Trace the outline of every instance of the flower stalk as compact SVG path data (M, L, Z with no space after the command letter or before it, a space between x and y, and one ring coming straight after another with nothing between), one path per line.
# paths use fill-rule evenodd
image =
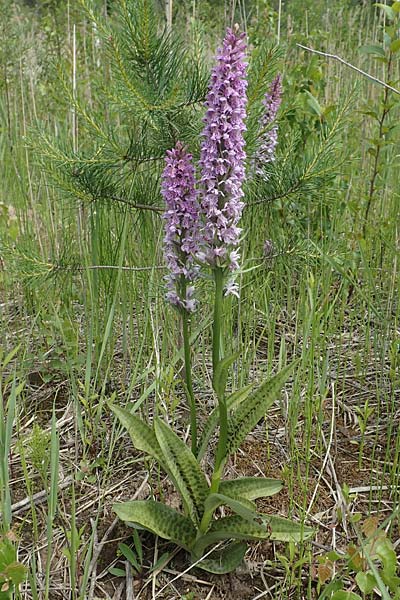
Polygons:
M190 411L190 420L191 448L192 452L196 457L197 453L197 411L193 389L192 374L191 349L190 348L190 336L189 315L187 311L182 311L182 329L184 349L184 369L185 377L184 375L186 392Z
M196 301L194 297L194 282L198 275L198 267L194 261L194 255L198 249L200 223L194 169L192 162L192 157L179 141L175 147L167 153L166 164L162 178L162 193L166 203L166 210L164 214L165 224L164 251L165 261L169 270L167 277L167 300L176 307L181 317L184 357L184 373L185 389L190 410L190 427L192 452L195 456L197 452L197 413L193 390L190 345L190 336L189 315L196 309Z
M263 167L267 164L275 161L275 153L278 140L278 132L277 115L282 99L282 78L279 73L272 82L268 91L265 95L263 100L264 112L261 122L261 131L259 141L259 146L253 160L253 167L255 174L267 180L268 176Z
M246 49L245 34L238 34L236 28L227 30L222 47L218 50L216 65L213 69L206 104L207 109L205 117L200 161L202 194L201 199L201 210L205 224L203 231L204 242L200 252L201 259L212 267L215 287L212 355L214 388L217 395L219 414L219 436L211 484L210 493L217 493L226 459L228 431L228 416L224 390L215 381L217 368L223 357L222 344L224 286L227 293L237 293L237 286L229 275L239 268L239 253L238 248L241 230L238 225L244 207L242 186L245 175L245 163L244 138L246 109L246 64L245 57ZM213 515L205 512L200 527L201 531L205 532Z

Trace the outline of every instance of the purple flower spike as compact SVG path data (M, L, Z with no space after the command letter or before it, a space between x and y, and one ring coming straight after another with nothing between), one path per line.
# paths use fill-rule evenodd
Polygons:
M198 274L198 267L194 262L193 255L198 252L199 238L199 209L195 187L195 173L191 155L185 149L179 141L175 148L167 152L166 165L162 175L162 182L161 191L166 204L166 210L164 214L165 223L164 256L169 272L166 278L168 287L167 300L177 307L190 312L194 311L196 307L196 301L194 297L194 286L190 284L195 280Z
M238 268L239 253L236 249L239 243L241 230L238 226L244 204L241 200L243 196L242 186L245 175L244 164L245 160L244 143L246 92L247 87L245 54L246 50L245 34L228 29L221 48L217 51L217 63L212 72L206 103L206 111L200 160L202 194L201 199L201 210L205 221L203 234L204 246L198 255L199 259L213 266L228 268L233 271Z
M269 90L265 95L263 102L265 109L261 124L262 132L260 138L260 144L254 158L254 170L256 174L265 178L266 175L263 169L264 165L275 160L275 151L278 140L278 126L276 122L277 113L281 103L282 87L281 75L279 73L272 83Z

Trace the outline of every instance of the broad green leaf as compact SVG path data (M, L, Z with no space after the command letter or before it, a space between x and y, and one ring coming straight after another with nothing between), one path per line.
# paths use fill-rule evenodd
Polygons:
M237 568L244 558L247 548L247 544L242 542L235 542L230 544L225 548L221 550L218 550L212 553L204 560L196 564L196 567L215 574L223 574L231 572Z
M394 12L392 7L382 3L375 3L374 6L381 8L386 14L389 20L394 20L395 16L395 12Z
M227 453L232 454L238 449L246 437L253 429L257 423L265 414L268 409L275 401L283 386L299 361L295 361L290 365L285 367L277 374L263 384L243 402L233 414L229 420L228 429Z
M26 577L27 571L26 567L22 564L16 561L7 566L3 573L15 586L17 586L24 581Z
M400 1L398 0L394 2L391 7L394 12L400 13Z
M209 512L213 513L219 506L224 505L228 506L233 511L248 521L254 521L259 516L256 511L254 504L243 498L243 499L234 498L218 493L212 493L206 498L204 512Z
M336 591L331 598L331 600L362 600L362 598L357 594L353 592L346 591L340 590L341 591Z
M219 416L219 410L217 405L211 412L203 428L198 447L199 447L197 456L199 461L202 459L207 449L211 437L218 424ZM233 393L226 399L227 409L229 411L237 407L240 403L246 399L251 391L254 387L254 384L250 384L245 387Z
M395 39L397 40L392 41L390 45L390 51L393 53L395 53L399 51L400 49L400 39Z
M216 367L213 379L213 387L216 393L219 398L223 397L225 393L226 384L228 373L229 368L238 357L240 353L237 352L219 361Z
M269 529L264 525L246 520L237 515L226 517L213 521L208 531L202 537L197 540L193 551L195 556L202 556L207 547L220 541L229 539L238 540L256 540L269 539L270 535Z
M363 594L371 594L374 589L376 585L376 581L374 576L369 572L363 572L361 571L356 574L355 579L357 584L359 588Z
M270 539L275 541L292 542L300 542L309 539L313 536L314 532L312 528L303 525L299 523L286 518L267 515L262 515L262 521L270 530Z
M389 579L395 576L397 568L397 560L396 553L390 540L386 537L382 537L377 540L373 545L374 549L374 553L380 560L382 564L382 578L385 582L385 579Z
M258 498L270 496L279 492L283 486L283 482L279 480L259 477L246 477L233 480L226 480L221 482L219 489L221 493L234 498L245 498L248 500L254 500Z
M156 459L162 466L164 462L160 447L153 429L150 427L138 417L132 414L127 410L115 405L109 403L109 407L118 418L129 434L135 447Z
M315 97L307 90L303 90L305 91L303 92L307 97L307 102L311 109L320 117L323 115L323 111L319 103Z
M364 45L359 48L359 52L366 54L374 55L378 56L385 57L385 51L383 47L378 45Z
M200 468L197 460L185 443L164 423L159 419L155 419L155 433L162 452L163 458L169 473L176 487L182 498L186 510L193 522L197 524L200 522L204 509L204 503L209 491L208 485L203 473Z
M113 509L121 520L140 525L140 526L165 539L170 540L178 545L190 550L196 536L196 530L191 520L169 507L162 503L151 500L145 501L129 501L114 505Z
M279 517L257 514L258 522L251 522L237 515L226 517L212 522L209 529L196 543L194 550L196 556L202 555L206 547L219 541L226 539L249 540L256 540L269 539L277 541L291 541L296 542L303 541L311 537L314 533L312 529L290 520Z

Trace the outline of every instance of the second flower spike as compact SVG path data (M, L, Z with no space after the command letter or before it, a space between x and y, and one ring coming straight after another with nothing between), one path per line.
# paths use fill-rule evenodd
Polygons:
M186 150L181 142L177 142L175 148L167 152L166 164L162 177L162 186L161 190L166 204L166 210L164 214L165 223L164 256L169 272L166 278L168 287L167 300L180 309L192 312L196 306L193 283L198 274L198 266L194 263L193 256L198 251L199 239L199 208L195 186L195 172L191 155Z

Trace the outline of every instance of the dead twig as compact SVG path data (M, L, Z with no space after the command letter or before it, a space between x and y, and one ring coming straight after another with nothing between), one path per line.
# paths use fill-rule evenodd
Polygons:
M15 503L11 506L11 510L13 514L17 514L24 511L28 510L32 503L37 505L45 501L47 498L48 493L47 490L43 490L30 497L29 496ZM71 484L73 480L73 476L68 476L58 484L58 490L63 489L67 487Z
M379 84L397 94L400 95L400 90L397 89L383 81L375 77L343 59L337 55L313 49L301 44L297 43L296 45L301 48L309 52L322 56L336 60L341 63L365 77Z

